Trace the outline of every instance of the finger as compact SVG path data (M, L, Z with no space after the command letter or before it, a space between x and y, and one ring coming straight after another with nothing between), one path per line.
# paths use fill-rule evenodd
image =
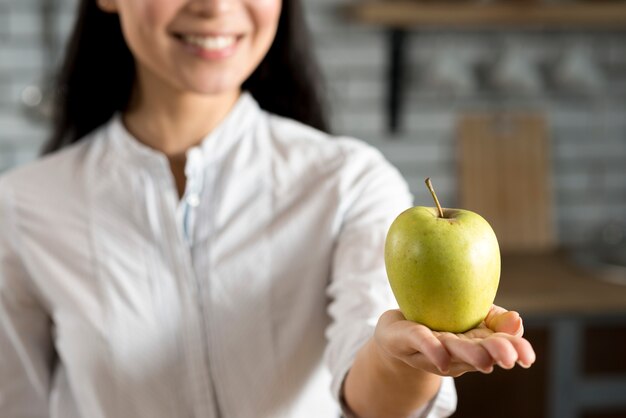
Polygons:
M512 336L508 334L504 333L495 333L488 339L505 339L509 341L515 350L517 354L517 362L521 367L527 368L531 366L536 360L536 355L532 346L529 341L521 337Z
M468 372L475 372L476 368L466 363L462 362L451 362L450 370L447 375L454 377L458 377ZM487 374L493 372L493 367L490 371L482 372Z
M443 334L440 338L444 346L451 355L453 359L462 361L485 373L490 373L493 369L493 358L478 342L467 339L462 339L452 334Z
M457 377L472 371L477 371L474 367L464 362L451 362L447 372L443 372L436 367L423 353L416 353L406 360L412 367L420 369L439 376L446 376Z
M494 334L494 333L491 329L484 327L478 327L480 328L475 328L465 332L466 333L460 334L456 334L461 338L478 339L482 339L487 338Z
M430 361L443 373L447 372L451 360L450 355L442 343L435 337L430 329L420 324L413 324L408 335L408 340L411 348L420 353L424 354L426 358Z
M536 355L532 346L529 341L523 338L515 337L510 340L513 346L518 354L518 358L517 362L521 367L527 368L531 366L536 360Z
M488 324L494 317L510 312L504 308L494 304L492 304L492 305L484 321L484 322Z
M379 319L379 323L385 326L387 326L395 322L402 321L406 321L406 319L402 313L399 309L393 309L387 311L383 313Z
M378 340L382 348L389 354L411 365L410 357L418 352L424 354L427 359L431 362L443 373L447 370L450 360L450 355L443 346L430 329L420 324L406 320L399 310L390 310L381 315L376 331L375 336Z
M455 378L469 372L477 372L476 368L464 362L452 362L449 371L445 374L439 374L442 376L450 376ZM486 374L491 373L493 370L485 372Z
M514 311L508 311L494 304L484 321L487 327L495 332L503 332L512 335L519 336L523 335L523 325L522 320L518 313Z
M409 354L407 344L402 341L404 335L413 323L407 321L399 310L390 310L383 313L379 319L375 331L374 337L380 344L387 351L395 357L397 357L403 354Z
M498 337L490 337L479 342L484 347L499 366L504 369L510 369L514 367L518 358L518 353L512 342L506 338Z
M413 354L407 356L402 360L410 366L414 368L423 370L433 374L444 376L448 374L443 372L435 364L421 352L417 352Z

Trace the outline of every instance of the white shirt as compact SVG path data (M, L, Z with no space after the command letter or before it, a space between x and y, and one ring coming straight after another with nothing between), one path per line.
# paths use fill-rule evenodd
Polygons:
M358 350L371 335L381 312L397 306L386 280L383 258L384 237L393 218L413 202L402 176L375 149L353 139L331 137L299 123L263 112L250 95L245 92L220 126L187 153L185 194L180 200L166 156L132 138L118 116L76 144L0 177L0 417L100 418L221 417L228 418L339 417L338 398L341 384ZM457 401L452 379L445 379L438 395L421 415L437 417L451 415Z

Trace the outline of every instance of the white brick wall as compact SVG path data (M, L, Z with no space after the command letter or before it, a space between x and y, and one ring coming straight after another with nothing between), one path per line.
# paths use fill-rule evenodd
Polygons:
M42 85L46 73L55 69L58 64L58 57L52 57L54 62L49 62L49 55L43 50L43 21L41 12L45 4L48 8L52 3L43 3L47 0L0 0L0 170L36 159L39 148L49 133L49 124L31 116L21 100L22 93L27 86ZM77 0L55 0L56 13L51 20L58 30L53 40L62 48L73 23Z
M424 31L410 35L407 59L409 64L403 88L405 95L402 133L394 136L386 132L385 102L386 90L387 46L385 33L382 29L345 22L338 14L338 7L351 0L304 0L315 43L315 49L327 78L335 133L361 138L378 147L398 167L408 180L419 204L430 204L430 197L423 186L425 176L432 177L443 201L449 206L457 205L455 126L459 113L479 107L484 109L513 108L531 108L543 111L549 119L551 129L555 215L561 241L566 244L581 243L603 222L613 218L626 219L626 41L626 33L598 33L512 32L458 32ZM43 0L0 0L0 170L32 160L47 133L47 126L29 119L20 103L20 96L25 86L42 80L44 56L41 45L40 5ZM559 91L549 80L551 66L567 48L578 43L591 44L596 62L609 82L609 87L603 94L589 97ZM539 72L543 88L541 94L524 97L505 96L490 86L485 72L507 45L514 45L532 58ZM425 83L425 75L436 54L447 47L462 56L477 84L476 93L456 96L435 91ZM61 4L57 20L61 29L59 39L64 40L70 28L76 0L58 0Z
M392 135L385 132L385 118L378 113L384 109L387 48L385 33L379 29L345 22L338 23L333 11L343 2L330 0L305 0L316 39L320 58L331 61L322 63L329 80L333 101L335 128L338 132L360 137L377 146L405 175L416 197L416 204L430 205L431 198L423 186L423 180L427 175L433 178L442 200L452 207L457 201L455 126L458 115L467 110L507 108L537 109L545 113L551 125L555 219L561 242L568 244L580 243L592 235L600 224L614 218L626 219L626 42L626 33L551 33L539 31L529 32L458 32L425 31L412 33L409 39L408 64L406 78L403 86L405 98L402 134ZM559 91L550 78L553 65L566 49L578 44L591 45L596 62L610 82L603 95L588 96ZM527 97L504 96L490 86L484 72L507 45L514 45L530 57L535 64L543 87L541 94ZM448 95L435 91L425 83L425 75L432 60L442 48L449 48L460 54L477 82L477 92L471 95Z

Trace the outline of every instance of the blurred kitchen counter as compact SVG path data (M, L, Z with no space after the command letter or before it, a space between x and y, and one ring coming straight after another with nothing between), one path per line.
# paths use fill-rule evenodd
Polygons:
M511 310L519 311L524 319L526 337L533 345L537 354L537 362L528 371L517 367L508 371L497 369L490 376L472 372L457 379L459 398L458 412L454 416L460 418L529 418L626 418L626 306L626 286L601 280L595 273L575 263L570 254L563 251L521 254L503 254L501 280L495 303ZM485 408L485 393L489 394L489 408Z
M549 316L586 316L609 315L626 316L626 286L605 281L599 278L600 272L594 272L577 265L568 253L561 251L531 254L502 254L502 273L496 303L510 310L515 310L532 319L538 319Z

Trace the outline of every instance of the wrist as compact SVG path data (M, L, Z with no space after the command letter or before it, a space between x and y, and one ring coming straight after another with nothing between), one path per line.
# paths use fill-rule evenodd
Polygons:
M441 383L441 377L421 369L415 368L388 353L374 339L370 339L358 355L354 365L346 377L344 391L347 407L360 417L380 416L393 417L404 417L423 407L436 395Z

